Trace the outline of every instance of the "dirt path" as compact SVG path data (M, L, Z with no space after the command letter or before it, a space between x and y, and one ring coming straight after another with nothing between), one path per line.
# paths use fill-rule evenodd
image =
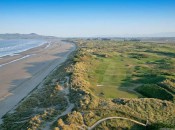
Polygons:
M146 127L148 122L145 124L135 120L123 117L119 117L115 116L116 117L107 117L100 120L96 122L96 123L89 127L89 126L84 125L78 126L80 125L76 125L76 127L82 130L92 130L98 125L104 121L112 119L118 119L127 120L135 123L139 125L141 125L145 127Z
M146 124L140 122L135 120L123 117L106 117L108 118L104 118L98 121L93 125L90 127L88 127L88 130L92 130L98 125L104 121L112 119L121 119L130 121L135 123L139 125L146 126Z
M57 118L59 118L70 113L71 113L72 109L74 108L74 104L72 103L70 103L68 95L70 92L69 91L69 87L67 87L65 88L64 86L62 92L65 93L65 97L67 101L68 105L65 111L64 111L59 115L58 115L55 117L54 118L51 122L47 122L44 128L41 129L44 130L50 130L51 125L56 121L59 119ZM65 84L69 83L69 77L65 77L66 79L66 83Z

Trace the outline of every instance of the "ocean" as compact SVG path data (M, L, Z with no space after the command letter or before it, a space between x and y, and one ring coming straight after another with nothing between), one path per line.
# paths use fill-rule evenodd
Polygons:
M0 40L0 56L1 58L5 56L12 56L24 51L40 46L46 43L47 43L47 42L43 40L27 39L15 39L13 40Z

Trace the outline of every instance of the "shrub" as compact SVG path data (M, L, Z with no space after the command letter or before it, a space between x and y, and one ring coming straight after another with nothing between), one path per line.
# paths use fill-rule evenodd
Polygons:
M164 100L169 100L173 101L174 99L174 97L171 93L155 84L148 84L141 86L137 88L136 87L136 91L137 91L147 97L152 98L156 98Z

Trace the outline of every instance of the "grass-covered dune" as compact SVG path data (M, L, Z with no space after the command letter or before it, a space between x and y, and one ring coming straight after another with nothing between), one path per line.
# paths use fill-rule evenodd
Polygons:
M107 98L114 98L118 97L128 98L149 97L163 99L173 101L174 97L175 65L175 58L171 57L172 54L175 53L175 46L168 44L149 43L131 42L102 41L99 40L95 41L84 41L79 43L80 49L74 59L77 63L74 68L78 70L82 68L85 69L81 72L84 75L80 77L90 83L89 86L93 93L97 96ZM159 53L156 51L159 50Z
M143 123L147 123L147 127L141 126L126 120L114 119L105 121L94 128L97 129L134 129L132 130L141 129L148 129L171 128L175 128L175 118L174 87L175 58L166 54L175 53L172 45L170 44L147 43L133 42L124 42L93 40L79 40L78 43L79 48L74 59L74 65L70 68L71 78L71 88L70 99L76 106L74 110L71 114L67 115L60 119L55 124L55 129L68 129L66 128L78 129L86 126L90 127L96 122L107 117L116 117L114 116L125 117L130 119L134 119ZM163 53L152 53L156 50Z
M33 130L45 129L62 130L75 130L91 128L98 130L104 129L109 130L115 129L128 130L144 130L146 129L151 130L163 128L175 128L175 56L175 45L173 44L145 43L132 41L127 41L121 42L109 40L91 40L77 39L73 41L77 44L77 49L66 62L49 76L46 79L42 87L36 90L19 105L15 111L4 116L4 122L1 126L1 129L6 130L24 129ZM99 121L112 117L122 117L119 119L113 119L105 120L96 125ZM68 113L64 113L71 105L72 103L74 107ZM67 83L66 79L70 79ZM64 91L68 89L70 92Z

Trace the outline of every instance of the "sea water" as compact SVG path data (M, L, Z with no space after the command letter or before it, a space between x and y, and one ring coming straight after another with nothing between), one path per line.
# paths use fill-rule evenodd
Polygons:
M40 46L46 43L47 42L43 40L27 39L14 39L12 40L0 40L0 57L8 56L12 56L24 51Z

